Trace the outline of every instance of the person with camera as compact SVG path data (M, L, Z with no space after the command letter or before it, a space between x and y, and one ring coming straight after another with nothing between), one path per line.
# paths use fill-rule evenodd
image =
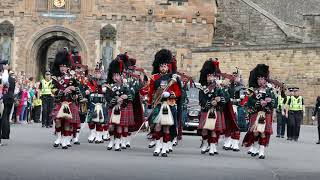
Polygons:
M3 106L4 106L1 118L0 119L0 146L4 145L2 141L2 139L9 139L10 137L10 126L9 119L11 111L14 101L15 80L10 74L9 76L9 66L6 62L3 66L3 69L1 73L1 78L0 78L2 89L2 94Z

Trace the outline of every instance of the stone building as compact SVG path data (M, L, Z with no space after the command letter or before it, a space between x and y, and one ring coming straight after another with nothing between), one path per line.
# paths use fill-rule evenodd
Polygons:
M154 54L158 50L162 48L170 48L177 57L179 70L196 78L203 62L210 57L220 57L222 70L226 72L232 72L236 66L241 69L244 79L248 78L249 71L258 63L265 63L271 66L272 78L285 82L289 85L299 86L305 95L306 105L312 105L320 87L319 69L320 63L320 0L177 0L18 0L0 0L0 58L10 60L12 68L16 71L25 71L29 75L37 76L47 68L54 57L55 52L62 47L77 48L82 56L86 64L93 68L96 61L102 58L105 65L120 52L127 52L138 60L140 66L150 70Z
M162 48L167 48L172 49L177 56L182 57L185 52L191 52L191 48L198 47L207 47L212 44L214 23L215 5L213 0L171 0L169 1L159 0L41 0L0 0L0 53L3 59L9 59L15 71L26 71L26 74L35 76L49 67L50 61L52 61L55 50L63 48L65 46L72 48L76 47L80 52L83 58L84 62L93 68L96 62L102 58L106 66L117 53L128 52L130 56L136 58L142 67L149 69L156 51Z

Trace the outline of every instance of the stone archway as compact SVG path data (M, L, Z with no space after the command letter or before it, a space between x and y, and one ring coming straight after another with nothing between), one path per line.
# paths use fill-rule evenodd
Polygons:
M75 32L67 28L60 26L52 26L54 27L49 27L41 30L33 36L30 42L30 46L26 46L31 48L27 51L26 71L26 73L31 75L36 76L45 71L46 62L47 61L43 59L47 56L48 49L54 42L64 40L72 43L77 48L80 53L82 57L82 63L87 64L88 57L87 52L87 48L82 38Z

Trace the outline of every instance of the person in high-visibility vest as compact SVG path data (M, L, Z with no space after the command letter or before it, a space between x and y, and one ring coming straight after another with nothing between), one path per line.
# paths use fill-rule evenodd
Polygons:
M298 141L300 133L300 126L303 120L303 116L305 116L305 110L304 101L303 97L298 94L299 88L297 87L293 87L295 88L292 88L293 95L289 97L288 102L288 110L287 117L289 118L288 125L288 131L292 132L288 134L288 140L291 140Z
M41 90L39 89L40 83L41 82L37 82L35 85L35 96L34 94L32 104L33 108L34 120L35 123L40 123L40 117L41 113L42 101L40 97Z
M40 95L42 102L42 127L51 128L53 123L52 122L51 116L50 116L54 106L53 105L53 98L52 94L53 88L53 83L51 78L51 74L48 70L45 74L45 78L41 80L39 90L40 88Z
M279 95L278 93L276 102L277 126L277 133L276 137L281 138L279 137L284 138L285 131L285 127L287 122L286 113L286 106L288 99L288 98L285 93L285 91L286 90L282 89L280 90L279 91Z

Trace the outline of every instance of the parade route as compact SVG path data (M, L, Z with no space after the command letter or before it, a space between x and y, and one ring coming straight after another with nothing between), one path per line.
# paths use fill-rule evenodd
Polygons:
M74 145L71 149L65 150L52 148L52 144L54 137L52 134L53 130L42 128L37 124L32 125L12 125L12 138L8 146L4 146L0 147L0 180L36 180L40 179L53 180L60 180L64 179L73 180L116 179L147 180L151 179L156 180L185 180L192 179L196 180L205 179L244 179L248 180L253 179L267 180L274 179L318 179L320 172L320 168L318 164L320 161L320 145L315 144L316 127L307 126L303 126L299 142L289 142L284 139L272 137L270 147L267 149L265 161L250 157L243 148L240 152L222 151L222 141L218 148L220 154L211 158L208 154L201 156L199 147L201 139L197 136L184 136L184 141L175 148L173 153L166 158L152 156L152 150L147 148L147 142L145 133L141 133L134 139L132 139L132 148L121 152L107 151L106 148L107 143L103 144L88 144L86 140L89 129L85 128L81 135L81 146Z

